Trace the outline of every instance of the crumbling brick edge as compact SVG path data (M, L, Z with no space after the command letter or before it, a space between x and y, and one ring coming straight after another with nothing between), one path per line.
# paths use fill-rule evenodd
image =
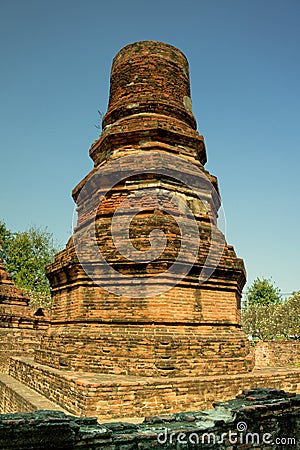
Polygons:
M275 389L253 389L245 391L230 401L214 404L214 410L186 412L145 418L144 422L139 424L117 422L111 423L99 423L93 418L69 416L59 411L37 411L29 413L5 414L0 415L0 449L28 450L33 449L79 449L86 450L107 449L111 450L152 449L187 449L194 448L230 450L239 449L269 449L300 448L300 395Z

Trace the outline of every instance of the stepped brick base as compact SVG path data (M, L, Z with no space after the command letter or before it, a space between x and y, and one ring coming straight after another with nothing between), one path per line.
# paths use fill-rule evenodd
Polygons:
M89 324L87 337L87 327L79 324L71 324L67 326L57 326L52 336L50 332L42 338L42 345L35 353L35 361L58 369L106 373L121 375L169 377L175 376L184 377L204 375L231 374L252 371L253 358L249 350L249 343L239 327L231 326L192 326L175 324L171 326L159 324L155 326L147 324Z
M108 374L97 374L89 372L74 372L47 367L35 362L29 358L11 358L10 377L6 375L0 375L0 404L3 408L2 413L19 411L21 406L24 411L31 411L44 408L37 401L34 405L25 399L16 401L15 388L11 383L14 379L56 404L61 406L70 413L80 416L93 416L101 420L146 416L207 408L211 408L214 402L227 400L235 396L243 389L248 389L258 387L268 387L282 389L289 391L300 392L300 369L274 369L255 370L248 374L199 377L155 378L114 375ZM7 401L2 401L5 396Z

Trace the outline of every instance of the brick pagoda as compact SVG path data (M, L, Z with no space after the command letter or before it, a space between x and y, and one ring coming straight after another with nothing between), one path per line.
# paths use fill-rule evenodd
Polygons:
M89 152L96 168L72 191L75 202L96 170L100 176L92 182L97 185L92 193L78 205L78 220L77 229L84 230L91 221L89 206L93 195L103 188L107 176L106 168L111 161L121 160L123 165L131 164L130 155L142 156L145 169L153 163L169 164L162 159L166 154L176 157L184 173L187 160L204 173L209 183L199 187L206 204L198 198L193 190L160 174L150 173L130 178L130 173L107 193L98 209L95 224L97 231L97 243L109 264L130 277L138 274L137 284L142 285L144 277L164 271L178 255L180 235L173 217L160 211L157 199L151 197L152 191L159 187L165 195L178 195L191 209L201 237L200 249L192 270L176 285L162 294L145 298L145 290L141 291L141 298L119 295L111 292L108 279L105 286L96 284L82 267L74 249L74 239L70 240L65 250L59 253L48 270L53 296L51 327L35 357L37 362L59 368L125 375L158 376L188 376L236 373L253 369L247 341L241 329L240 316L240 297L246 279L243 261L237 258L232 246L226 245L217 268L206 282L199 284L199 277L208 253L212 231L215 227L219 202L217 195L217 179L205 171L206 153L203 137L196 131L196 122L191 110L189 71L187 59L178 49L163 43L145 41L126 46L118 53L113 62L108 110L103 119L103 130L99 139L92 146ZM148 194L145 210L134 218L131 227L131 243L137 249L149 249L149 233L159 226L169 238L163 255L150 264L137 264L123 257L115 248L110 229L113 214L120 203L137 192ZM89 255L90 242L85 242L87 261L101 272L97 259ZM112 282L121 286L126 294L126 282L117 278ZM109 176L114 177L120 168L117 164ZM211 191L211 186L215 186L215 196Z
M242 389L256 387L271 387L294 391L300 384L300 369L253 370L253 360L247 340L241 329L240 301L245 279L244 265L218 229L218 212L220 208L217 180L205 170L206 152L203 137L198 134L191 106L188 62L178 49L163 43L145 41L128 45L117 54L112 66L109 105L103 120L103 131L89 151L95 167L73 191L73 197L77 205L78 218L75 230L65 249L57 254L48 271L52 292L51 323L33 357L11 357L9 375L0 376L0 404L4 413L19 410L21 404L24 412L45 408L45 398L75 415L96 416L101 420L152 415L211 407L214 402L231 398ZM127 230L125 219L131 219ZM179 262L178 271L171 269ZM164 241L158 231L163 231Z

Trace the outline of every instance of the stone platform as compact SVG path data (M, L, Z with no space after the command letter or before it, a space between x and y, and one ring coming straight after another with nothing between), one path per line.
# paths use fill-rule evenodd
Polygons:
M5 374L0 375L0 405L2 405L2 413L8 413L20 411L20 404L23 411L32 411L45 408L45 401L52 403L51 409L63 409L77 416L92 416L101 421L114 419L143 417L147 416L184 411L193 411L205 408L211 408L216 401L224 401L236 396L244 389L269 387L300 393L300 369L265 368L261 370L256 369L250 373L235 375L166 378L160 377L141 377L68 371L42 365L26 357L11 359L9 375ZM36 396L29 401L27 388ZM22 382L24 391L18 389L15 382ZM14 405L17 390L18 404ZM10 399L5 402L4 398Z

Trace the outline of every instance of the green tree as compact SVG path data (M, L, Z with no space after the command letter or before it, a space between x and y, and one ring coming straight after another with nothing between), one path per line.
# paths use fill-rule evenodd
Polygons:
M6 252L9 245L10 241L12 237L12 233L7 228L5 223L1 221L0 222L0 257L4 262L5 264L6 260Z
M266 305L277 304L281 303L282 298L280 292L279 288L275 286L275 285L270 279L260 278L256 278L252 284L248 289L246 294L247 296L246 307L257 305Z
M282 326L280 310L282 306L281 304L268 304L270 305L259 304L251 305L251 306L242 312L242 321L243 329L246 334L254 336L264 340L275 339L283 338L282 331Z
M4 223L0 221L0 247L3 260L7 270L11 275L16 285L27 293L32 299L31 303L37 305L48 306L50 299L50 286L45 271L47 265L50 264L58 250L51 233L46 228L30 227L27 231L14 233L8 230Z
M242 322L244 331L250 335L256 336L262 339L286 339L300 336L300 292L296 292L283 303L270 303L265 305L257 303L251 305L242 312Z
M300 291L293 293L283 304L280 312L281 316L282 328L282 333L286 338L292 336L296 337L300 337Z

